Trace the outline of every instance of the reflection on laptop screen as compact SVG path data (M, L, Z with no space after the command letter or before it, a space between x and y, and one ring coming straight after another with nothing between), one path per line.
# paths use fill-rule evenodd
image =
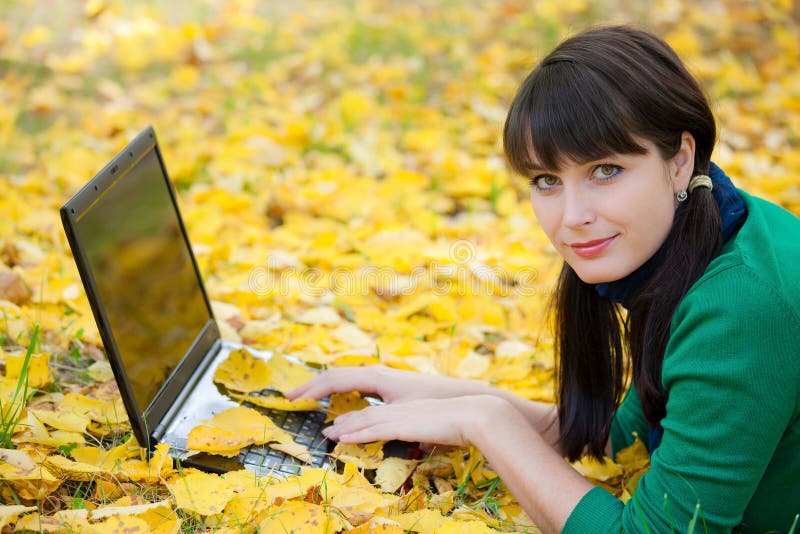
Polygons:
M77 221L77 230L84 245L92 273L140 412L146 408L169 375L190 347L210 317L156 152L150 149L128 173L118 179Z

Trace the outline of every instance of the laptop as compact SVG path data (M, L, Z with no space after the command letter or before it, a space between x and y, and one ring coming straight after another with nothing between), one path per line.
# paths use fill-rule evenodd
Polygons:
M60 209L63 225L137 442L150 451L159 443L169 443L171 454L180 464L218 473L245 468L262 475L269 473L298 474L302 466L328 466L330 445L321 433L325 412L288 412L255 408L292 434L297 443L308 446L312 459L309 465L265 445L245 447L235 459L204 453L192 455L186 448L186 438L193 427L221 412L238 405L212 380L216 368L233 351L245 346L222 341L189 241L153 128L148 126ZM268 359L273 353L246 347L254 355Z

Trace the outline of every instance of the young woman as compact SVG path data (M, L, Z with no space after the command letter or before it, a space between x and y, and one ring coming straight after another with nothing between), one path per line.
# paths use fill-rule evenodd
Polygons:
M538 526L545 532L683 532L700 505L699 532L787 532L800 506L800 220L782 208L738 190L710 159L716 136L714 117L700 88L671 48L653 35L627 26L588 30L561 43L530 73L513 101L504 129L504 148L512 168L530 179L532 207L540 224L564 260L553 304L557 319L557 406L525 400L477 382L422 375L379 367L330 370L289 394L290 398L323 396L355 389L379 395L387 404L339 416L325 434L336 441L361 442L393 439L478 447ZM582 478L563 458L610 455L633 442L633 432L645 439L651 452L651 467L627 505ZM626 392L626 372L633 380Z

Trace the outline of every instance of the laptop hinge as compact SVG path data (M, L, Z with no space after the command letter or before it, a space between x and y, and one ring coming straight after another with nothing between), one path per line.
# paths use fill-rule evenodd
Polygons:
M170 407L161 419L158 425L151 434L152 443L156 443L160 442L166 430L187 399L191 394L195 386L206 370L219 352L222 346L222 342L218 337L213 344L193 373L189 379L182 387L180 392Z

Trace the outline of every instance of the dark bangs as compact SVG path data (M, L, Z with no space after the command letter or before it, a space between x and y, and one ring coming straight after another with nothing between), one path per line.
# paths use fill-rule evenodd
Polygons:
M529 175L532 169L539 166L558 171L567 160L581 163L601 159L612 154L643 154L648 151L632 138L640 128L635 123L628 107L632 103L623 100L619 90L602 74L567 61L558 61L553 63L540 65L526 79L511 106L505 126L503 140L506 157L514 171L524 176Z

